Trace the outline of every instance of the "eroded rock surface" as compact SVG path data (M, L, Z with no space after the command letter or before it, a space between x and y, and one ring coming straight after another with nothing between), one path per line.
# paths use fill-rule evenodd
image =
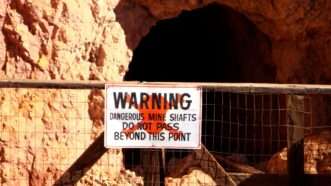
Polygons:
M322 131L322 132L312 135L305 137L304 142L304 165L305 173L312 174L330 174L331 172L331 131ZM269 173L286 174L287 172L287 148L283 148L280 152L276 154L271 158L267 164L266 168Z
M0 79L31 79L48 80L52 79L65 80L103 80L120 81L130 60L132 53L126 44L125 35L121 26L116 20L116 16L113 10L119 2L110 0L100 1L44 0L40 1L22 0L4 1L0 5ZM52 185L63 173L84 151L103 130L103 106L103 92L84 90L57 90L27 89L19 88L17 89L0 89L0 185ZM122 163L122 152L118 150L109 150L85 176L80 181L77 185L101 185L107 183L115 185L130 182L124 178L133 173L127 173Z
M38 1L20 0L13 0L1 5L0 12L0 23L2 25L2 34L0 34L0 39L5 41L0 44L2 68L1 78L39 79L90 80L88 79L105 80L121 80L122 72L126 69L131 57L131 52L126 45L125 36L120 24L116 21L116 17L113 10L116 4L112 1L97 1L93 0L89 1L49 0ZM3 55L4 51L7 55Z
M260 0L252 1L224 0L90 0L83 1L73 0L2 0L0 6L0 79L79 80L98 80L121 81L132 56L132 51L138 44L141 39L158 20L175 17L182 11L195 9L213 2L228 6L243 14L270 38L272 51L271 57L277 73L277 82L286 83L331 83L331 58L329 54L331 50L331 0L284 0L270 1ZM103 98L102 92L92 91L0 89L0 181L2 185L51 185L77 158L90 143L101 133L103 126L102 106ZM79 184L91 185L114 184L142 184L142 180L132 172L127 172L122 163L122 152L118 150L110 150L88 173ZM320 113L314 119L314 123L323 124L328 123L327 106L331 101L326 98L319 98L312 108ZM318 154L311 157L312 172L328 172L329 168L315 168L328 163L328 158L317 158L322 155ZM193 176L206 174L195 169L184 179L199 181ZM323 145L306 146L322 150Z

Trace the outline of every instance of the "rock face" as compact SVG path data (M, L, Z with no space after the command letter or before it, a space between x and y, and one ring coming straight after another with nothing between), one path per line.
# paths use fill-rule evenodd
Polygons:
M175 17L184 10L190 10L205 6L210 3L216 3L228 6L248 17L253 22L265 33L272 39L273 53L274 64L277 64L278 76L278 81L283 82L316 83L326 81L330 81L330 73L321 69L329 66L325 65L330 63L331 58L326 55L330 48L330 34L331 27L329 23L331 18L330 17L331 2L324 0L311 1L307 0L302 1L294 0L268 1L260 1L208 0L193 0L189 1L183 0L156 1L152 0L134 0L138 3L147 8L152 15L159 19ZM319 73L313 73L311 68L313 66ZM315 64L309 67L309 64ZM303 73L307 74L304 77Z
M97 130L96 120L88 120L89 116L88 111L89 107L85 99L90 95L89 91L77 91L69 90L65 91L49 90L42 90L10 89L10 90L0 90L1 121L0 126L1 133L0 140L0 157L1 162L0 167L0 179L3 184L15 185L52 185L55 179L61 175L79 156L92 141L94 138L92 131L100 134L101 130ZM91 174L95 177L105 177L111 180L118 177L122 168L122 153L118 150L111 150L98 163L106 167L96 166L88 173L86 177ZM111 163L104 163L108 159L112 159Z
M40 1L22 0L13 0L9 1L2 1L0 7L0 23L1 27L0 40L0 79L31 79L48 80L52 79L71 80L102 80L121 81L132 54L126 44L125 35L121 26L116 20L114 9L118 2L114 1L100 1L44 0ZM103 130L103 92L93 91L18 89L0 89L0 185L53 185L56 180L82 153ZM99 185L107 183L116 185L121 183L131 185L129 180L137 176L124 170L122 162L122 152L118 150L110 150L99 161L81 180L78 185ZM136 179L135 183L140 183Z
M182 185L180 186L198 185L211 186L215 186L217 185L215 181L210 176L199 169L191 169L188 174L180 178L171 178L173 177L166 178L165 185L170 186L175 186Z
M305 173L310 174L330 174L331 172L331 131L323 131L323 132L305 137L304 142L304 160L305 164L304 165ZM282 151L276 154L271 158L267 164L266 168L267 172L271 173L280 174L287 174L287 148L284 148Z
M157 0L132 0L137 4L141 5L147 9L151 16L157 20L164 19L173 18L177 16L184 10L192 10L203 7L209 4L213 3L227 6L244 15L251 21L264 33L268 36L271 42L271 59L276 71L276 82L283 83L320 83L329 84L331 81L331 58L328 54L331 49L331 27L330 23L331 15L331 2L326 0L315 0L317 1L305 0L301 1L297 0L263 1L262 0L250 1L220 0L169 0L165 1ZM315 113L321 113L314 116L313 121L316 125L326 125L330 119L329 114L322 114L329 111L328 106L331 102L327 96L323 97L315 96L312 108L318 112ZM150 28L151 24L143 24L135 29L132 27L123 27L125 31L126 35L137 34L142 36L145 33L140 30L146 30L140 27L145 27Z
M15 0L1 5L0 12L0 22L2 26L2 33L0 39L6 41L1 43L1 63L2 65L1 78L40 79L62 79L67 80L71 79L82 80L96 79L97 80L121 80L121 74L125 69L130 60L131 52L126 45L124 33L119 23L115 21L115 14L113 11L116 3L112 1L86 1L82 2L78 1L46 0L41 1Z
M84 1L72 0L2 0L0 6L0 79L31 79L48 80L52 79L71 80L98 80L121 81L132 57L132 51L143 37L158 20L177 16L182 10L192 10L214 2L228 6L243 14L270 38L272 50L271 58L277 72L277 82L286 83L331 83L331 58L329 54L331 47L331 0L279 0L275 1L201 0L88 0ZM103 93L96 91L0 89L0 181L2 185L51 185L77 158L103 129ZM141 178L125 170L122 161L122 152L118 150L110 150L88 173L79 184L91 185L112 184L142 184ZM331 99L319 96L312 108L322 114L315 117L314 122L322 125L328 122L330 114L326 114ZM190 175L204 175L198 171L191 171ZM329 168L322 169L316 172L328 171ZM327 157L322 163L329 162Z

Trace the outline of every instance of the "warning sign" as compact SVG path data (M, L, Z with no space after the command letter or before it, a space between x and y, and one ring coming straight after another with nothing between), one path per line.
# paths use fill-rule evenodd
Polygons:
M106 86L105 137L105 146L108 148L180 148L193 149L200 148L201 140L201 89L196 87L173 87L162 85L132 85L108 84Z

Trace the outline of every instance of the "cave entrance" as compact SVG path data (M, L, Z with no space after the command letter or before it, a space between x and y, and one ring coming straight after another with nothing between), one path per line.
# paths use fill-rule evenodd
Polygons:
M269 38L262 32L249 20L243 15L225 6L213 4L203 8L182 13L176 18L160 21L152 28L147 36L143 38L134 52L133 58L124 80L157 81L201 82L275 82L275 69L271 64L271 43Z
M215 4L212 4L205 7L191 11L184 11L178 17L171 19L159 21L142 40L134 52L133 58L128 71L125 76L125 80L145 81L154 82L240 82L275 82L275 68L271 62L271 43L269 37L262 32L248 19L243 15L228 7ZM132 154L132 151L125 150L125 163L127 168L139 161L139 155L136 153ZM222 151L231 151L225 147ZM209 139L203 139L204 143Z

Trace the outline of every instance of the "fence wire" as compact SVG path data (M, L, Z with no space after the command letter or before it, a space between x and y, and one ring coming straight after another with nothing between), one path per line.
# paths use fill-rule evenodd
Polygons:
M261 93L231 91L216 87L203 87L203 107L202 136L203 148L199 150L186 150L180 149L163 151L154 149L110 149L88 170L83 170L79 173L66 175L66 180L74 180L75 176L81 177L74 185L237 185L242 179L240 175L269 173L268 166L275 155L304 137L313 136L329 129L328 120L328 95L308 94L299 95L280 93ZM103 90L76 89L0 88L0 185L54 185L71 165L75 162L103 131L104 107L104 94ZM61 186L71 182L58 182ZM285 171L278 167L280 174ZM309 159L309 154L305 155L305 160ZM330 145L324 139L325 145ZM278 163L287 164L279 160ZM325 123L315 123L321 121Z

